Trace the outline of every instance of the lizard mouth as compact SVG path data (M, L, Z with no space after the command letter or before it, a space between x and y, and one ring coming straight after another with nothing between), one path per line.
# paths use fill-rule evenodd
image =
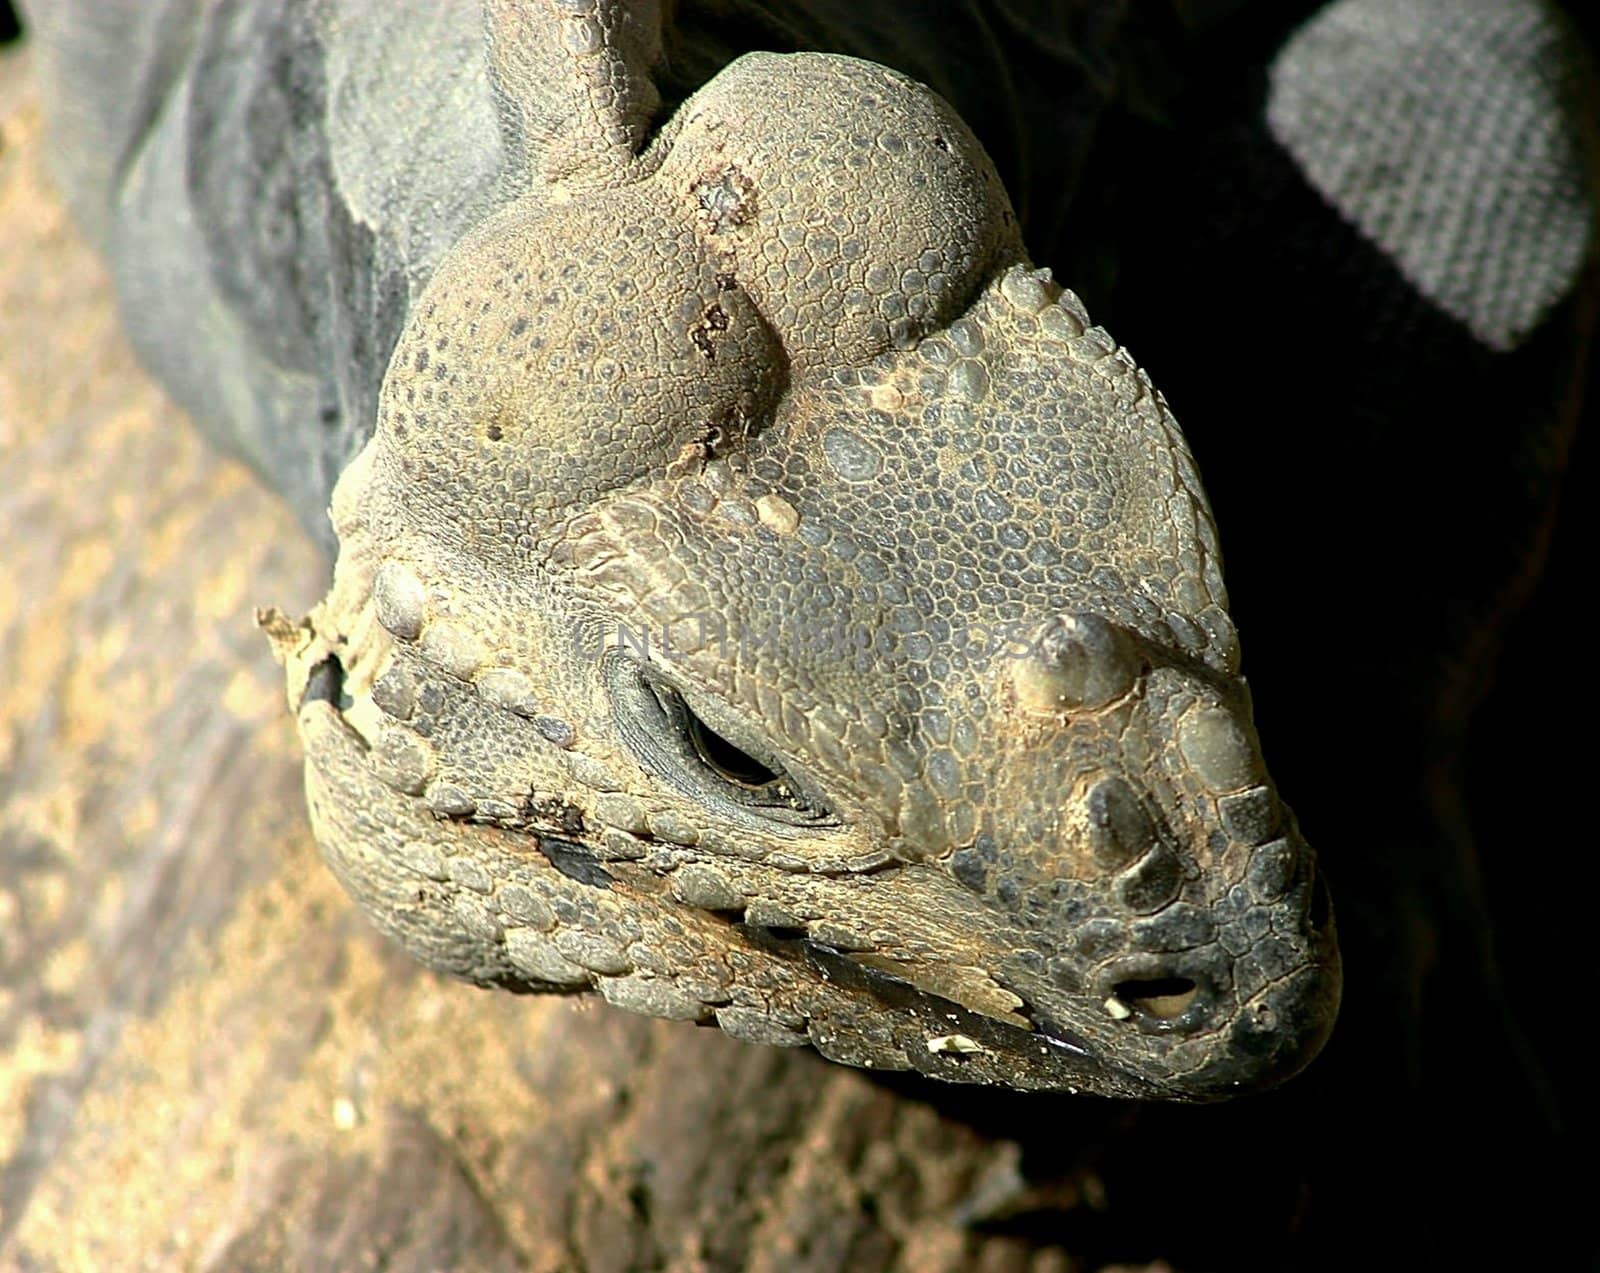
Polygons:
M780 933L745 923L738 926L749 944L805 966L845 997L867 996L895 1027L896 1041L910 1068L950 1082L995 1081L986 1075L999 1061L1005 1085L1031 1090L1084 1091L1126 1099L1210 1102L1276 1086L1300 1072L1318 1054L1334 1026L1340 995L1340 961L1326 893L1319 885L1312 890L1311 913L1316 920L1307 957L1290 972L1240 1003L1229 994L1225 952L1197 952L1165 970L1146 959L1123 960L1108 969L1101 982L1106 1003L1117 1001L1127 1012L1092 1021L1089 1030L1074 1029L1036 1004L1024 1001L1009 1021L980 1012L801 933ZM813 1043L829 1058L856 1065L872 1063L850 1050L855 1029L830 1032L826 1019L811 1030Z
M1025 1090L1088 1091L1130 1099L1184 1098L1184 1094L1166 1089L1104 1059L1099 1050L1076 1031L1039 1019L1032 1030L979 1013L811 938L776 934L755 926L740 925L749 944L790 961L801 962L845 996L867 998L897 1024L893 1027L909 1068L934 1078L956 1082L995 1081L987 1075L998 1066L1004 1072L1003 1084ZM852 1053L853 1030L835 1028L825 1019L812 1029L812 1042L830 1059L853 1065L871 1065L870 1059Z

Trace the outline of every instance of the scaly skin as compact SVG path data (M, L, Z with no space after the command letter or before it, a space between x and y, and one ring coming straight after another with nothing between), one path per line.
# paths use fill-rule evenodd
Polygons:
M1206 1100L1279 1081L1306 1064L1330 1031L1340 990L1336 938L1312 857L1262 766L1208 506L1176 424L1146 376L1024 252L1000 180L950 107L900 74L844 57L751 55L736 61L651 132L661 28L652 5L505 3L487 6L508 145L535 173L526 192L455 245L414 307L383 382L376 435L338 483L332 514L341 545L333 591L302 626L272 619L306 748L312 820L328 862L376 922L430 966L488 985L584 991L635 1011L712 1023L750 1041L814 1045L831 1059L963 1080L1142 1097Z

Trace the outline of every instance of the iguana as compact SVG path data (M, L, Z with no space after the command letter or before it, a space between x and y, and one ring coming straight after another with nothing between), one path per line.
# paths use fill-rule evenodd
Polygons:
M330 501L339 557L329 597L303 622L267 615L306 747L310 815L326 859L375 922L430 966L489 986L601 993L610 1003L860 1065L1012 1086L1199 1101L1278 1082L1309 1062L1331 1030L1341 984L1332 913L1314 860L1260 758L1209 505L1165 399L1076 297L1031 261L997 168L950 104L910 75L849 54L895 57L904 21L864 5L735 6L580 0L262 2L46 8L37 16L74 208L111 257L136 341L187 407L266 473L315 528ZM1562 257L1520 314L1467 314L1510 343L1560 295L1588 241L1557 218ZM1303 36L1315 73L1374 7L1347 0ZM1285 61L1278 122L1291 148L1323 81ZM964 48L922 41L904 69L958 89ZM1071 149L1017 141L1036 173L1071 181ZM742 39L765 22L824 52L751 52ZM1049 34L1051 6L1011 5L1004 20ZM73 91L99 74L118 91Z

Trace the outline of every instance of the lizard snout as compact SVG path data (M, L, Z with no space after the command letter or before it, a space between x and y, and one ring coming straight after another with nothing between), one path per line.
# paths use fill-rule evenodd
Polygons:
M1338 1006L1340 975L1331 911L1309 847L1265 771L1243 688L1183 666L1117 624L1087 613L1053 619L1005 673L1015 707L993 779L1006 792L986 834L951 858L952 872L991 908L1034 936L1038 958L1019 953L1000 972L1037 1020L1084 1037L1111 1064L1127 1072L1159 1075L1166 1095L1201 1101L1278 1083L1304 1067L1328 1037Z

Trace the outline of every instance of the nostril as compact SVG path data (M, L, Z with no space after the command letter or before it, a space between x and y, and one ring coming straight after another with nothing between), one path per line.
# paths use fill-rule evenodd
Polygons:
M1187 977L1163 977L1147 979L1130 979L1116 983L1113 989L1114 997L1135 1013L1161 1021L1170 1021L1184 1014L1195 1002L1199 988L1196 982Z

